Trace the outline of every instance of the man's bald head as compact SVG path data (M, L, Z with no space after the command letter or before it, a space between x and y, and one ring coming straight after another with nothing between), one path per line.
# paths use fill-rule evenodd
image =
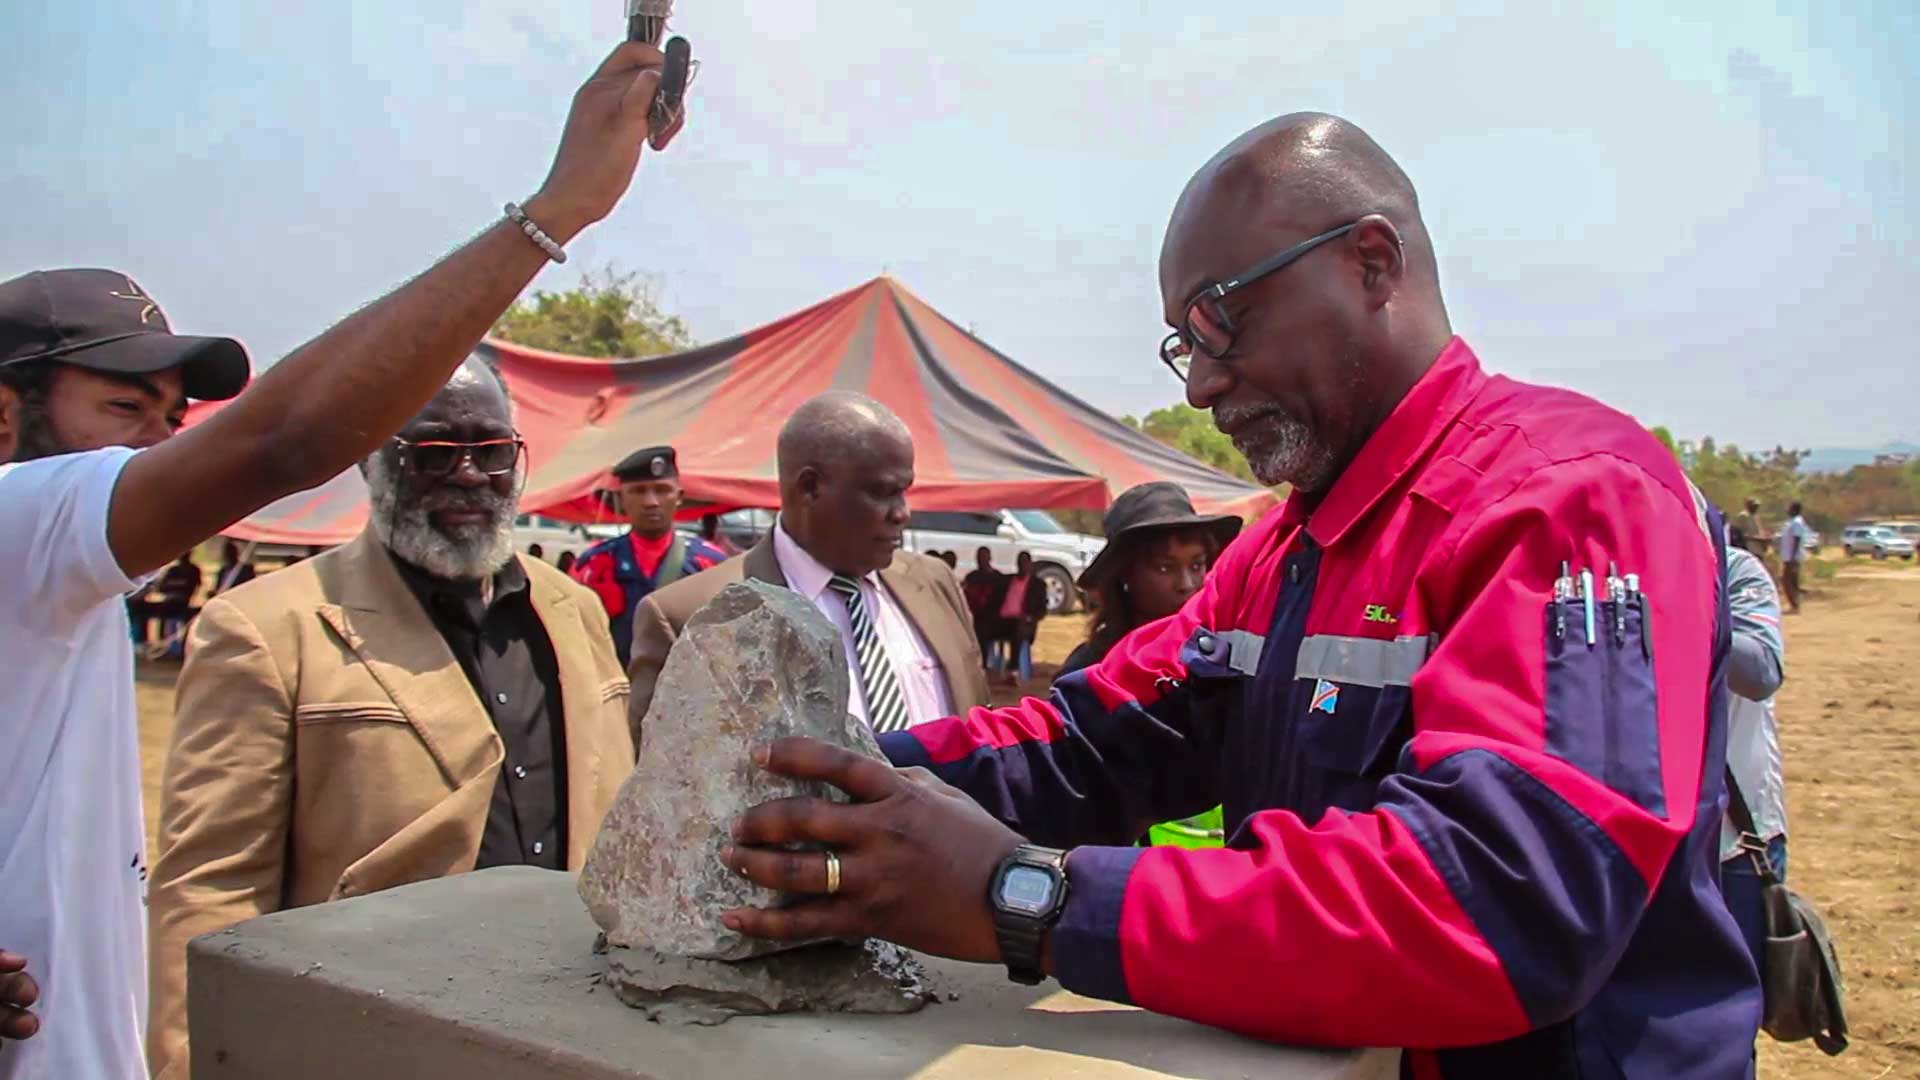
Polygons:
M909 516L904 495L913 482L913 448L910 430L891 410L876 400L858 393L834 391L809 399L794 412L778 434L777 451L782 499L781 524L803 548L834 572L858 576L884 568L891 560Z
M911 433L906 426L884 403L863 394L847 391L829 391L806 401L791 415L779 433L776 449L782 487L804 466L820 467L882 449L905 447L911 455Z
M1187 378L1189 403L1214 410L1216 424L1232 435L1261 480L1323 491L1431 362L1450 335L1438 286L1436 261L1412 183L1390 156L1356 125L1325 113L1297 113L1270 120L1232 141L1194 175L1175 206L1161 254L1160 277L1167 321L1184 333L1191 303L1200 298L1209 318L1229 329L1231 342L1220 358L1199 351ZM1349 230L1267 276L1248 279L1248 271L1303 241L1345 227ZM1217 301L1201 297L1210 286L1245 281Z
M1431 246L1421 217L1417 193L1404 171L1367 133L1347 120L1324 113L1304 112L1280 116L1251 129L1223 148L1192 177L1175 206L1162 255L1163 288L1183 301L1202 285L1167 280L1168 262L1182 243L1208 243L1221 220L1231 222L1244 238L1245 261L1234 268L1249 267L1285 245L1376 213L1393 225L1417 270L1429 283L1437 278Z

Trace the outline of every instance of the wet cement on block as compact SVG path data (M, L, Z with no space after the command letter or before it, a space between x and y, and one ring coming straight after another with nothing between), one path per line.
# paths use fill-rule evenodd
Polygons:
M606 948L608 983L619 998L654 1021L711 1025L723 1023L732 1017L808 1011L819 1013L905 1013L917 1011L940 996L933 980L910 953L888 943L869 941L858 944L831 943L735 962L668 956L649 949Z
M1168 1017L1066 994L1053 984L1027 988L1008 981L1003 969L918 957L931 974L958 996L909 1015L805 1013L737 1017L720 1026L654 1023L620 1001L604 981L605 959L592 951L596 928L582 909L572 874L512 866L411 885L363 897L272 914L196 940L189 948L189 1001L194 1075L202 1080L476 1080L720 1080L831 1077L835 1080L947 1080L990 1075L995 1080L1185 1078L1189 1080L1398 1080L1398 1052L1305 1050L1269 1045Z

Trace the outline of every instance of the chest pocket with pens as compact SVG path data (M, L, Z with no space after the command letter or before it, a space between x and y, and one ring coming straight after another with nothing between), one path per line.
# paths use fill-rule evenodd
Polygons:
M1652 813L1666 815L1661 763L1651 607L1638 573L1621 574L1611 564L1602 578L1591 567L1576 570L1565 562L1544 613L1546 751L1583 770Z

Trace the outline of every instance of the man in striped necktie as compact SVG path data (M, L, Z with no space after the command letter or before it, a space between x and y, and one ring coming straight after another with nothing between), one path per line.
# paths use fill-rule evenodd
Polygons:
M914 478L914 448L909 430L885 405L861 394L831 391L802 404L783 426L776 446L783 508L773 534L742 556L661 589L642 600L633 622L631 723L640 732L662 663L687 618L728 584L749 578L786 586L808 598L837 627L848 661L851 687L849 710L884 734L988 704L988 693L967 606L952 572L945 562L899 549L909 515L905 495Z
M869 722L876 732L901 731L909 726L909 713L898 675L868 611L861 580L845 574L834 574L829 580L828 589L842 598L852 633L854 672L858 678Z

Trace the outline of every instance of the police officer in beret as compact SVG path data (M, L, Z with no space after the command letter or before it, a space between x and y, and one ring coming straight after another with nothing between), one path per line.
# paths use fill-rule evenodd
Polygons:
M622 460L611 470L619 484L618 499L631 527L627 534L595 545L582 554L570 572L577 580L594 590L608 613L611 630L621 664L628 663L632 636L632 613L642 599L658 588L724 561L726 553L701 539L674 531L673 522L682 500L675 450L668 445L639 450Z

